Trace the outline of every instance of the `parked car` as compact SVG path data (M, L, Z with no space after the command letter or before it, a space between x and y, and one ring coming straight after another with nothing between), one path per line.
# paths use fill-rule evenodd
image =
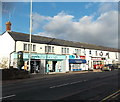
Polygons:
M106 64L108 65L104 65L101 70L106 71L110 71L114 70L114 68L112 64Z
M120 64L119 63L117 64L113 64L114 69L120 69Z

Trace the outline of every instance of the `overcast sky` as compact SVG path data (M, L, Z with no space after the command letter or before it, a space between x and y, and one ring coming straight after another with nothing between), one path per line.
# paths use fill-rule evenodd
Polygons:
M33 30L32 34L35 34L45 36L53 37L61 39L69 40L74 41L100 45L105 46L116 48L118 47L118 3L116 2L33 2ZM10 20L12 24L12 31L20 32L25 33L29 33L29 7L30 3L28 2L24 2L20 3L16 2L15 3L11 2L9 3L2 3L2 31L3 33L5 30L5 22L9 21Z

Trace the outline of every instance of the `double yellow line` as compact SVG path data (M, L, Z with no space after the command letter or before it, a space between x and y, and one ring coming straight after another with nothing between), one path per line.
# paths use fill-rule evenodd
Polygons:
M119 90L114 93L106 97L99 102L103 102L107 100L107 99L114 98L119 94L120 90Z

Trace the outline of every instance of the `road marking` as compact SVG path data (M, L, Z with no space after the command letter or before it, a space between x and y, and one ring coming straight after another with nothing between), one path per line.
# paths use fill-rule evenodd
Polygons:
M81 93L85 91L87 91L98 87L102 87L100 86L107 84L105 83L101 83L103 84L99 84L95 86L93 86L89 88L90 87L83 89L81 89L77 91L71 92L70 93L63 96L61 96L56 100L60 100L63 99L67 97L69 97L73 95L75 95L79 93Z
M49 87L49 88L53 88L60 87L72 84L80 83L81 82L85 82L87 80L82 80L84 81L79 81L68 83L58 85Z
M12 94L14 95L4 96L6 97L1 97L0 99L3 99L13 97L17 95Z
M114 94L116 97L116 93L117 95L120 91L119 89L118 91L117 91L114 93L106 97L99 102L101 102L105 101L110 98L113 97L114 97Z

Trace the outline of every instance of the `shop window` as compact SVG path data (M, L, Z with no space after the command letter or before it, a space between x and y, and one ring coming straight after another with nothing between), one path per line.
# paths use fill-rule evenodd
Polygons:
M23 50L26 51L27 51L27 44L24 44L23 46Z
M33 51L36 51L36 45L33 45Z

